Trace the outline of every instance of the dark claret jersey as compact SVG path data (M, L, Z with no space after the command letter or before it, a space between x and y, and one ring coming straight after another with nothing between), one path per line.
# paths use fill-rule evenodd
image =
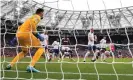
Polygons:
M69 45L69 38L62 38L62 45Z

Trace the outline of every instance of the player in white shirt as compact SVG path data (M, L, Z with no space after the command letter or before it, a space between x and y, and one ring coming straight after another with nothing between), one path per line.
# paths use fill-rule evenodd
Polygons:
M58 39L52 43L53 51L53 59L56 57L58 57L60 50L59 51L60 47L59 39Z
M96 60L97 52L95 52L96 48L96 46L94 44L95 39L94 32L93 28L91 28L89 33L88 34L88 48L87 52L84 57L84 61L83 59L84 63L86 61L86 57L91 53L89 52L93 52L93 56L92 61L94 62Z
M40 35L44 38L44 41L41 41L41 44L44 48L46 55L45 53L46 61L46 62L51 60L48 50L48 40L49 38L47 34L49 32L45 31L43 31L45 32Z
M106 46L107 48L106 41L106 37L102 37L104 38L100 40L100 45L101 51L100 49L101 55L101 61L105 61L106 57Z

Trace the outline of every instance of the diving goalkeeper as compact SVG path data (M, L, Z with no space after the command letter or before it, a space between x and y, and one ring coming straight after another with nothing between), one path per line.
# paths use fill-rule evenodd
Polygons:
M44 51L43 47L41 45L40 41L43 41L44 39L37 31L37 24L41 21L39 20L43 19L43 15L44 11L42 8L40 8L36 10L36 13L29 18L19 27L18 28L17 32L16 33L16 37L20 46L21 46L21 49L22 51L16 55L16 56L6 67L7 70L10 70L16 62L20 60L21 59L26 56L29 51L29 49L34 48L38 49L37 50L34 55L29 65L26 70L29 72L40 72L40 71L34 68L35 63L38 61Z

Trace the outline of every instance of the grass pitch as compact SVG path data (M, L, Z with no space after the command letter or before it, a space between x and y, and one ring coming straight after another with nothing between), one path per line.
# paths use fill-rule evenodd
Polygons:
M107 61L107 63L88 63L92 59L88 58L85 64L83 61L82 62L83 58L79 58L79 63L77 63L77 58L75 58L75 61L70 60L66 58L65 57L64 62L58 62L56 59L50 62L45 62L45 60L46 59L42 58L38 61L41 63L37 63L35 66L35 68L41 71L40 73L30 73L26 72L26 68L29 64L30 60L30 58L24 58L17 63L11 70L4 70L5 66L13 59L10 57L6 57L5 60L2 56L1 59L1 76L3 80L12 79L10 80L15 80L25 79L23 80L30 79L37 79L35 80L43 79L41 80L48 79L59 79L57 80L66 79L72 79L78 80L76 79L94 80L98 80L99 77L99 80L133 80L133 64L127 62L133 62L133 59L129 58L117 58L116 57L115 62L125 62L123 63L115 64L117 63L112 64L110 63L114 60L112 58L108 58ZM100 60L96 61L99 62L100 62Z

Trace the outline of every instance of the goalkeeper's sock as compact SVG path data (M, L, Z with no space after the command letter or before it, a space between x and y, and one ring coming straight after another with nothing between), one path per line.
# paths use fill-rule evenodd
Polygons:
M23 52L21 52L18 54L17 55L11 62L10 65L12 66L18 61L23 58L25 53Z
M36 52L32 59L31 63L29 63L31 64L29 65L33 67L37 61L38 61L42 54L43 54L44 50L43 48L39 48Z

